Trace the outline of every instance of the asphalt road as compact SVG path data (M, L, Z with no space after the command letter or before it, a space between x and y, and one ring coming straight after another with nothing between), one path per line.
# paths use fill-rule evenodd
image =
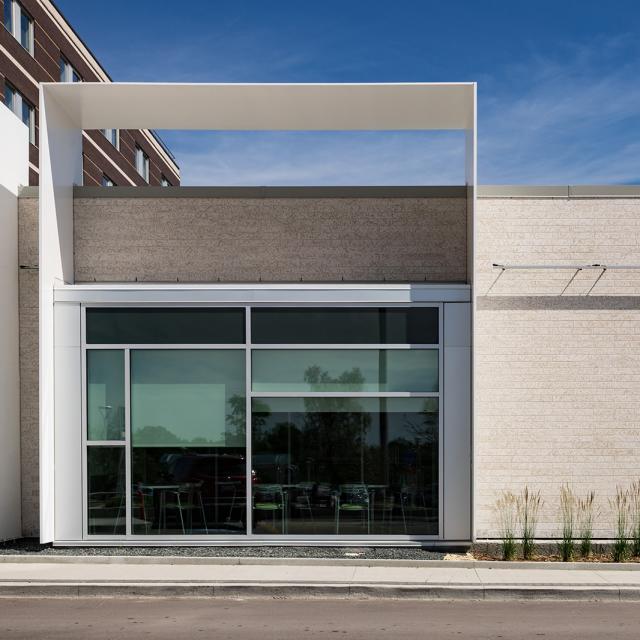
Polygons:
M196 599L31 599L0 599L0 639L125 640L143 638L180 640L205 638L253 640L323 638L362 638L367 640L428 639L505 638L510 640L552 638L584 640L595 639L635 639L639 638L640 608L639 603L503 602L441 602L394 600L222 600Z

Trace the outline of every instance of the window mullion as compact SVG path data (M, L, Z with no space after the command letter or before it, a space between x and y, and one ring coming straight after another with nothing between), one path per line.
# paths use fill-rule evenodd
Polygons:
M126 450L125 465L125 493L126 497L125 501L126 515L126 536L132 535L132 513L133 509L132 498L132 472L131 427L131 421L130 400L131 396L130 373L130 349L126 348L124 354L124 362L125 370L124 374L125 388L125 446Z
M245 441L246 461L246 532L249 536L253 534L253 515L252 504L253 500L252 455L252 396L251 392L252 386L251 361L251 307L245 307L245 341L246 345L245 350L246 355L245 378L246 416Z

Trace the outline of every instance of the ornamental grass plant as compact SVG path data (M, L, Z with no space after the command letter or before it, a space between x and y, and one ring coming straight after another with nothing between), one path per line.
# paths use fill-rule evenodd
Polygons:
M517 498L512 492L503 492L499 499L495 503L495 509L497 516L502 544L502 559L506 561L514 560L517 548L515 539L518 516L517 502Z
M577 519L578 533L580 541L580 554L583 559L590 558L593 552L593 534L594 520L597 516L595 505L595 492L591 491L585 496L577 499Z
M573 560L575 545L576 500L575 496L568 484L561 486L560 495L560 515L562 523L562 536L561 540L558 544L561 558L565 563Z
M612 560L615 562L623 562L627 559L629 551L629 545L628 534L630 514L630 506L629 491L618 486L615 497L609 500L610 505L614 518L614 542L612 550Z
M525 486L524 490L517 496L516 501L517 514L521 535L523 556L524 560L529 560L533 559L535 548L534 540L538 522L539 514L543 501L539 491L535 492L529 490L528 486Z
M632 484L629 490L630 508L630 516L631 554L635 557L640 556L640 480L636 480Z

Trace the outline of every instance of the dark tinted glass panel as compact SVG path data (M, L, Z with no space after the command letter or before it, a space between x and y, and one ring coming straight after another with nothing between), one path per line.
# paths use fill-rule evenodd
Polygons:
M434 307L423 308L342 308L320 309L268 308L252 310L252 341L258 344L438 344L438 309Z
M132 515L133 533L147 535L246 534L246 460L244 447L229 448L211 447L190 448L168 447L135 447L132 452Z
M87 343L94 344L236 344L245 342L244 309L199 308L195 309L173 308L169 309L143 308L91 308L87 310L86 325Z
M253 530L259 534L418 535L434 535L438 533L439 478L438 471L438 400L434 398L262 398L253 400L252 418Z
M126 533L125 447L89 446L87 451L88 503L88 534L121 535Z

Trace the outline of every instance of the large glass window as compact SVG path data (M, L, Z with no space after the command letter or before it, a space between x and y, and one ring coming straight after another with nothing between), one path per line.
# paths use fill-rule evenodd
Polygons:
M433 307L409 308L261 308L252 310L252 340L254 344L438 344L438 309Z
M279 350L261 349L252 351L252 390L258 392L290 391L297 392L436 392L438 388L438 351L434 349L410 350L387 350L313 349L301 350L285 349Z
M87 533L94 536L220 536L238 534L273 535L436 536L440 529L440 378L439 311L438 307L321 309L88 307L85 311L86 342L86 485ZM251 324L251 341L245 334L246 325Z
M86 339L88 344L241 344L245 342L245 322L244 309L230 308L195 308L191 309L179 308L87 308L86 313Z
M252 412L252 459L255 476L253 503L253 532L265 534L357 534L362 535L415 534L426 535L438 533L438 400L433 398L323 398L254 398Z
M131 416L133 509L139 512L133 527L133 533L150 534L197 534L245 532L246 459L245 454L246 426L245 373L245 352L237 350L131 350Z

